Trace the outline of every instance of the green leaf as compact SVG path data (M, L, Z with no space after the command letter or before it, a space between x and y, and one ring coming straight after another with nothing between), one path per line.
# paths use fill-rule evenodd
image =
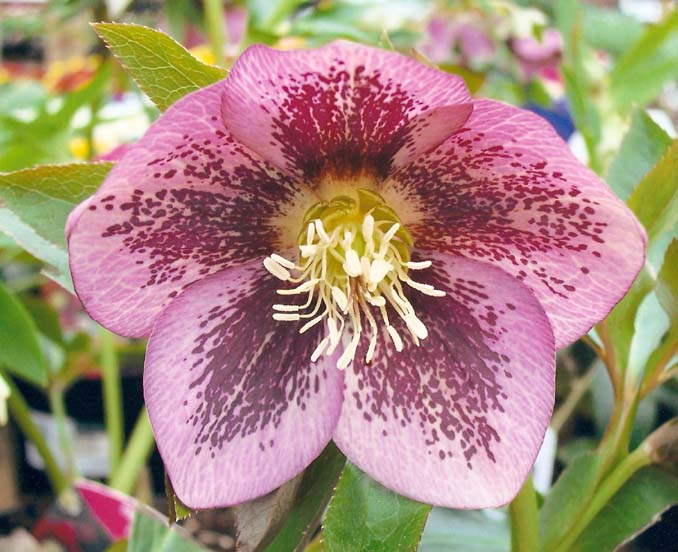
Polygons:
M615 494L607 505L602 509L576 541L571 550L575 552L606 552L615 550L618 545L630 539L658 521L662 512L678 502L678 478L658 468L650 467L639 471Z
M616 356L617 364L622 371L626 369L635 328L636 315L641 304L645 298L654 288L655 282L647 268L644 267L623 299L613 309L606 320L609 334Z
M165 474L164 482L165 484L165 492L168 510L168 517L172 523L183 520L194 514L194 511L182 503L176 495L173 488L170 480L167 474Z
M593 48L604 50L616 56L623 55L644 32L644 25L634 17L624 14L617 10L601 8L586 3L583 7L584 11L583 30L586 40Z
M372 480L352 464L347 463L329 506L324 526L324 542L328 551L360 550L364 552L389 550L410 551L416 550L431 507L408 499L386 489Z
M675 139L658 162L642 180L628 199L628 204L647 231L650 242L656 239L660 234L673 228L678 218L678 139Z
M305 471L293 505L286 518L283 527L269 546L269 550L280 550L299 551L303 550L330 499L333 490L346 461L345 457L331 441L321 455Z
M669 246L665 254L664 261L657 278L657 282L655 290L659 301L671 320L678 320L678 240L674 239Z
M496 510L491 512L491 516L483 511L475 511L455 510L440 508L433 508L426 524L418 551L423 552L444 552L456 550L467 552L509 552L511 545L509 524L507 516Z
M618 153L612 162L607 175L607 182L621 199L626 200L637 185L659 160L671 143L671 139L667 133L642 109L635 109L632 114L630 127L622 142Z
M55 343L60 345L64 345L64 337L61 328L58 314L54 308L43 299L30 295L22 295L21 300L34 321L39 332Z
M5 367L14 374L32 383L42 386L47 385L48 369L38 340L37 327L21 302L0 282L0 366Z
M244 552L252 552L266 548L281 527L294 502L295 497L300 487L302 476L300 474L274 491L262 497L239 505L234 508L235 524L237 528L237 547Z
M670 327L670 320L658 301L656 293L648 293L640 305L636 314L634 326L635 330L629 351L627 372L634 377L631 381L627 376L627 382L638 381L642 378L644 368L651 354L660 344L663 336Z
M111 168L112 163L76 163L63 165L48 165L7 173L0 173L0 231L10 235L14 240L35 257L52 265L56 271L51 276L71 290L64 231L67 216L76 205L95 192Z
M668 14L663 21L655 25L649 26L641 37L617 62L610 75L610 92L616 104L621 108L629 107L634 103L644 105L654 99L666 82L673 80L678 72L678 9Z
M563 472L545 499L539 512L540 540L544 551L554 550L556 545L562 540L568 530L581 513L598 482L598 456L594 454L585 454L574 459Z
M165 109L182 97L189 93L219 81L226 76L226 69L202 63L172 38L160 31L134 24L98 23L93 24L93 28L123 65L139 86L149 97L161 111Z
M199 545L191 539L187 532L177 525L169 525L168 519L147 507L139 507L135 514L127 548L128 552L207 552L205 548Z
M563 37L564 45L562 71L568 100L575 125L584 138L590 158L591 165L596 171L598 162L596 154L596 149L601 137L601 128L600 115L595 104L591 99L592 90L588 73L584 61L591 56L590 50L585 42L583 34L583 24L584 14L580 1L558 0L554 6L556 23Z

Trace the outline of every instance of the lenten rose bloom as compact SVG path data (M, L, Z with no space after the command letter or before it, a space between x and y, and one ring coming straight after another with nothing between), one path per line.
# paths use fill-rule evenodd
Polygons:
M398 54L341 41L314 50L281 52L255 45L244 52L225 80L187 96L168 109L112 171L98 192L73 212L67 226L72 274L77 293L92 317L111 330L127 336L150 336L144 374L145 397L158 446L178 498L194 509L241 503L269 492L304 470L332 438L350 460L388 488L424 502L469 509L504 504L515 495L535 459L551 414L554 397L554 350L575 340L606 315L627 289L643 263L645 236L632 214L591 171L579 163L545 121L533 114L495 101L471 99L461 78L428 67Z

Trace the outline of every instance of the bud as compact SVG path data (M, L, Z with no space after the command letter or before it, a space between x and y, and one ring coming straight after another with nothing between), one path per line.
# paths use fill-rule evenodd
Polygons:
M646 438L643 447L653 463L661 465L670 471L678 474L678 418L673 418L661 426Z

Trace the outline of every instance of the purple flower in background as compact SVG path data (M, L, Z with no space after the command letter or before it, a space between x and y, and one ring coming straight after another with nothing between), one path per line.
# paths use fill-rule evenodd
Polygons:
M150 336L144 374L145 395L158 446L178 497L190 507L207 508L239 503L265 494L300 473L332 438L351 461L390 489L424 502L469 509L504 504L515 495L535 459L551 414L554 397L554 350L575 340L606 315L625 292L643 263L645 236L634 216L591 171L579 163L543 118L496 101L471 99L461 78L428 67L398 54L341 41L314 50L281 52L257 45L245 50L225 80L187 96L170 108L116 165L98 192L72 214L67 230L74 287L91 316L111 330L127 336Z
M470 66L487 63L493 58L496 49L489 35L481 26L482 20L459 21L443 17L433 17L428 24L424 40L420 46L422 52L432 61L439 64L447 62L454 61L466 66Z
M551 80L560 80L559 73L559 67L561 60L563 44L562 37L559 31L553 28L546 28L540 40L531 36L513 39L511 43L511 47L520 65L524 79L529 80L539 75Z

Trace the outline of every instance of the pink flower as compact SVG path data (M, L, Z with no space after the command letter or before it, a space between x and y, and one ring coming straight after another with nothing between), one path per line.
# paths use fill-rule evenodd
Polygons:
M441 17L436 17L431 19L427 26L425 40L420 46L423 53L433 62L438 64L451 61L456 61L463 65L477 65L489 62L495 54L495 48L490 37L476 21L465 22L455 21ZM454 51L458 48L458 54Z
M559 80L559 67L563 46L561 34L556 28L546 28L540 41L533 37L518 38L511 41L511 47L521 67L524 78L528 80L539 74L550 80Z
M206 508L239 503L265 494L302 471L332 438L351 461L390 489L428 503L468 509L503 504L515 495L535 459L551 414L554 397L554 351L577 338L608 313L625 292L643 263L645 234L631 213L591 171L579 163L546 122L532 113L494 101L471 99L461 78L428 67L398 54L340 41L315 50L281 52L257 45L245 50L225 80L187 96L172 106L122 158L95 196L74 212L67 228L74 287L92 317L120 335L150 336L144 374L145 395L158 446L179 499L191 507Z

